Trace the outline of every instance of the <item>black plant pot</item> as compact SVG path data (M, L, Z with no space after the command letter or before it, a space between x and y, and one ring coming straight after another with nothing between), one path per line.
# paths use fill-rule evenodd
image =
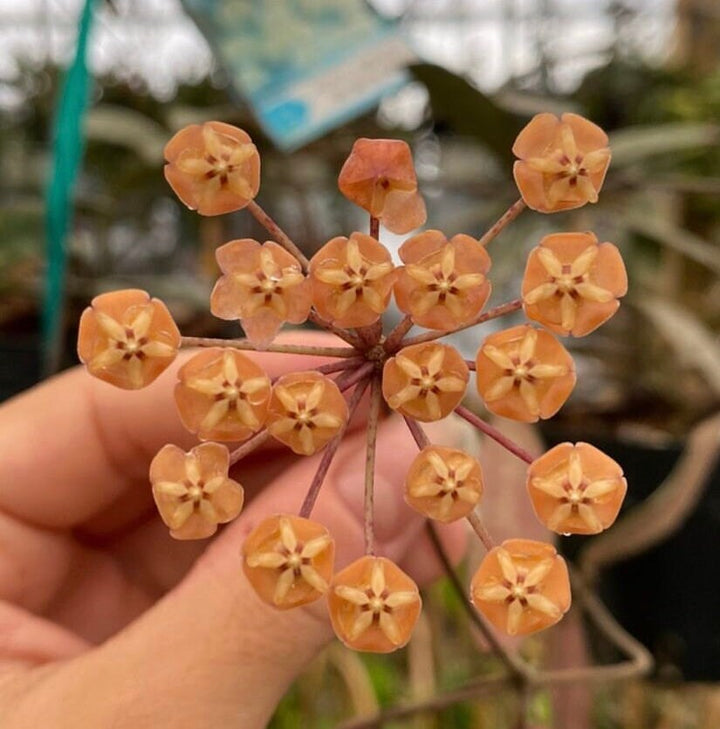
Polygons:
M681 679L697 681L720 681L720 463L716 464L693 511L674 533L642 553L620 561L600 571L598 586L601 597L621 624L653 653L656 660L656 677L663 679ZM552 444L566 440L591 442L621 464L628 481L628 493L619 518L649 497L672 471L682 451L681 445L659 449L633 443L580 437L575 433L568 439L556 433L548 439ZM591 537L561 537L561 550L573 560Z

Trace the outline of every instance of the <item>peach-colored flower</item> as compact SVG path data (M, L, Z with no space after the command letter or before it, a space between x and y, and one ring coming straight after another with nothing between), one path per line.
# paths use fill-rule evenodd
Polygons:
M143 290L129 289L106 293L95 297L80 318L78 341L78 356L93 376L124 389L139 389L151 383L172 363L177 354L181 339L180 333L165 304L158 299L152 298Z
M310 372L291 373L280 377L274 385L268 411L267 427L272 436L289 446L294 452L303 455L311 455L319 450L338 434L348 419L347 403L337 386L329 377L317 372Z
M622 258L617 248L610 242L599 244L595 235L588 232L552 234L543 238L529 256L522 286L523 305L527 316L561 335L583 336L591 332L612 316L619 307L619 300L627 291L627 277Z
M154 498L162 519L170 529L170 535L177 539L199 539L211 536L216 532L218 524L229 522L239 514L242 508L244 496L243 488L235 481L228 478L229 454L226 446L214 443L205 443L197 446L187 453L176 446L168 444L157 453L150 466L150 478Z
M380 653L392 652L408 643L421 609L421 600L416 583L389 559L367 555L355 561L335 575L328 594L328 606L333 627L337 636L345 645L356 650Z
M242 441L261 429L265 422L271 393L270 379L262 368L239 351L228 348L209 348L197 354L185 363L178 373L179 381L175 388L175 400L181 420L186 428L204 440Z
M216 284L211 295L211 312L217 317L228 320L239 319L248 338L259 349L266 347L273 339L284 322L299 324L307 319L311 305L310 283L304 275L298 260L276 243L269 241L262 244L252 239L232 240L216 250L216 257L223 274Z
M417 180L409 146L401 140L375 139L360 138L356 142L339 175L338 183L340 191L350 200L380 220L387 229L398 234L407 233L423 224L426 219L425 203L417 190Z
M221 122L212 121L199 125L191 125L178 131L165 147L164 154L168 163L164 169L166 179L181 201L190 208L202 215L213 216L244 208L257 194L259 188L260 160L258 152L247 133L237 127Z
M377 322L388 305L395 276L394 268L389 251L372 237L355 232L349 238L341 237L333 238L316 253L310 262L309 270L312 287L313 304L321 316L339 326L348 327L363 327Z
M576 381L573 362L569 353L551 334L528 325L522 325L488 335L478 352L476 362L476 376L478 391L490 412L522 422L534 422L541 418L548 418L555 414L568 398Z
M290 609L319 599L328 589L328 584L332 576L334 556L334 543L327 529L321 524L293 515L281 514L266 518L250 533L243 546L243 569L250 583L259 597L268 604L279 609Z
M525 539L511 539L492 549L484 558L471 583L471 598L473 603L496 628L511 635L524 635L544 629L558 622L570 607L571 599L568 570L564 559L558 555L552 545Z
M532 209L546 213L576 208L597 201L611 157L607 136L601 128L579 115L566 113L559 118L549 113L543 113L535 116L518 135L513 147L513 152L520 160L515 162L513 169L515 180L524 201Z
M627 484L621 468L614 460L592 445L580 442L574 445L566 442L556 446L534 461L528 469L527 488L537 516L549 529L558 533L595 534L607 528L615 521L627 489Z
M462 450L432 445L422 449L410 467L405 480L405 499L408 504L426 516L447 523L454 521L470 513L480 500L483 490L482 470L478 461Z
M491 261L484 247L475 238L460 234L449 240L439 231L431 230L409 238L399 249L400 257L406 265L398 270L398 277L394 290L397 304L401 311L412 316L413 321L418 325L433 329L449 331L469 322L480 312L490 295L491 287L485 275L491 266Z
M388 359L384 365L382 383L383 396L390 407L404 415L426 422L438 420L446 416L461 403L469 377L469 368L457 350L452 347L434 342L428 342L406 347L395 356Z

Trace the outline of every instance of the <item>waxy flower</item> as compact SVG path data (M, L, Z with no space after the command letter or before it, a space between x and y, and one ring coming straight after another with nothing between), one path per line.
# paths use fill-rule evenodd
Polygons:
M299 324L307 319L311 305L310 283L304 275L297 259L273 241L267 241L263 245L252 239L241 239L229 242L216 250L216 258L224 275L217 282L211 294L211 312L217 317L228 320L240 320L247 337L259 349L268 346L284 322Z
M245 131L225 123L212 121L199 125L191 125L180 130L166 145L164 155L168 163L164 169L166 179L181 201L190 208L202 215L217 215L244 208L257 194L259 187L260 161L258 151Z
M168 444L157 453L150 466L150 478L154 498L162 519L169 528L171 536L177 539L199 539L208 537L216 532L218 524L229 522L239 514L242 508L244 496L243 488L235 481L228 477L229 453L225 446L214 443L205 443L197 446L187 453L176 446Z
M268 411L267 426L273 437L289 446L294 452L303 455L311 455L319 450L338 434L348 419L348 410L346 401L337 386L331 379L320 373L310 371L283 375L274 385Z
M394 268L389 251L374 238L360 233L353 233L350 238L340 237L333 238L315 254L310 262L309 271L312 284L313 303L319 314L336 325L344 327L363 327L377 322L388 305L395 276Z
M553 531L566 534L595 534L609 527L616 519L627 489L627 484L621 468L614 460L592 445L580 442L574 445L570 443L559 444L534 461L528 469L527 487L535 511L540 521Z
M290 609L319 599L328 589L328 584L332 576L334 557L334 543L327 529L321 524L294 515L282 514L264 519L248 536L243 546L243 566L244 572L258 596L266 603L280 609Z
M548 332L536 329L528 325L522 325L489 335L479 350L476 361L476 375L478 391L488 409L495 414L524 422L533 422L553 416L569 397L576 380L572 358L565 348Z
M152 298L144 291L135 289L113 291L95 297L80 318L78 341L78 356L93 376L124 389L139 389L153 382L175 359L181 340L181 335L165 304L158 299Z
M619 307L619 300L627 291L627 276L622 258L617 248L610 242L599 243L594 235L589 232L552 234L545 237L530 253L522 285L522 298L526 315L561 335L583 336L594 330L612 316Z
M414 323L432 329L448 331L468 323L479 314L491 293L491 286L485 275L491 266L491 261L485 249L472 237L458 234L448 241L440 231L430 230L408 239L399 249L400 257L406 265L398 270L398 277L394 290L397 304L401 311L411 315Z
M398 234L405 234L425 223L426 217L425 203L417 190L417 179L409 146L401 140L373 139L360 138L356 141L339 175L338 184L340 191L350 200L380 220L387 229Z
M408 504L424 515L443 522L449 523L469 514L480 500L483 490L483 479L480 464L463 450L432 445L422 449L409 468L405 482L405 499Z
M390 407L404 415L426 422L438 420L450 414L460 403L464 395L469 377L469 368L457 350L450 346L432 342L405 347L395 356L388 359L384 365L382 383L383 396Z
M512 149L519 161L515 162L513 169L515 180L524 201L532 209L546 213L576 208L586 204L596 202L609 165L611 154L608 146L608 137L601 128L579 115L566 113L559 118L549 113L543 113L535 116L519 134Z
M179 381L175 388L175 400L181 420L186 428L204 440L235 441L244 440L262 428L265 423L271 392L271 383L264 370L241 352L228 348L210 348L199 353L186 362L178 373Z
M335 575L328 594L328 606L333 627L337 636L345 645L356 650L383 653L391 652L403 646L408 642L421 609L421 600L416 583L389 559L367 555L357 560Z
M571 599L568 570L565 562L551 545L525 539L511 539L492 549L484 558L471 583L471 598L473 603L495 627L511 635L525 635L548 627L558 622L570 607Z

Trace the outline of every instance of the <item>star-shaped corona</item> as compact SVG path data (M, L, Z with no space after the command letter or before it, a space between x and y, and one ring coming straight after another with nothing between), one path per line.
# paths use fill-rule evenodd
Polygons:
M178 372L178 382L175 388L175 399L179 414L185 427L205 440L236 441L244 440L259 430L265 423L271 392L270 380L264 370L243 354L230 348L210 348L194 356Z
M124 389L139 389L146 386L156 379L176 358L181 339L180 333L165 304L161 301L150 297L144 290L129 289L105 293L94 298L81 317L78 335L78 355L93 376Z
M466 235L457 235L448 241L440 231L427 231L407 240L399 249L400 257L406 265L399 269L394 291L398 307L405 313L411 315L414 323L427 328L448 331L468 323L482 310L492 290L486 276L491 264L488 254L476 240Z
M330 615L336 634L347 646L358 650L382 653L393 651L407 643L421 608L421 600L416 584L389 559L367 555L356 561L335 575L328 595Z
M606 242L600 244L593 233L565 233L546 236L529 255L522 286L523 305L526 315L561 335L585 336L609 319L619 308L619 299L627 292L627 277L622 259L618 250L612 243Z
M274 338L284 322L298 324L307 320L311 306L310 282L305 276L297 259L276 243L267 240L263 245L252 239L241 239L229 242L216 250L216 257L223 274L214 287L210 300L210 309L215 316L228 320L240 320L246 335L259 349L265 348Z
M394 357L387 360L384 366L382 386L384 398L391 408L403 414L421 421L431 421L438 420L450 414L460 403L464 395L469 377L469 369L457 350L447 345L434 343L422 343L404 348Z
M281 514L264 519L249 535L243 545L243 566L245 574L258 595L267 604L280 609L288 609L317 600L327 592L333 569L334 553L334 543L326 528L321 524L289 514Z
M317 372L305 372L286 375L280 378L274 385L268 413L268 431L278 440L286 444L295 452L301 455L311 455L319 450L335 437L347 421L348 411L346 402L336 384L329 378Z
M446 523L454 521L470 513L479 502L483 491L483 482L481 465L476 460L462 450L437 446L428 446L421 451L411 464L405 482L405 498L408 504L426 516Z
M340 327L361 327L370 325L377 321L388 306L395 275L389 251L372 237L355 232L350 238L336 237L323 246L312 258L309 269L313 294L313 303L319 314Z
M488 410L496 414L523 422L531 422L554 415L566 400L575 385L575 375L572 359L566 349L549 333L526 325L523 325L489 335L478 352L476 363L477 386Z
M525 635L548 627L558 622L571 605L568 569L564 560L551 545L524 539L512 539L504 542L488 552L474 576L471 585L471 598L474 604L497 628L510 635Z
M588 203L596 203L609 165L611 156L606 133L596 125L576 114L565 113L558 119L554 114L544 113L535 116L521 132L515 142L512 152L520 159L515 162L513 170L516 183L526 204L536 211L547 213L576 208Z
M218 525L232 520L239 514L243 506L244 494L242 486L228 477L229 453L225 445L206 443L197 446L187 453L173 445L166 445L157 453L150 466L150 478L154 498L159 511L172 536L177 539L199 539L208 537L215 533Z
M552 531L565 534L595 534L607 529L616 519L627 489L627 484L621 468L615 461L598 449L587 443L563 443L554 447L532 463L528 471L527 489L537 516Z
M207 122L202 125L192 125L181 130L166 145L164 152L167 163L164 170L167 181L183 203L200 214L209 216L222 214L244 208L256 196L259 188L260 160L258 152L247 133L231 125L220 122Z

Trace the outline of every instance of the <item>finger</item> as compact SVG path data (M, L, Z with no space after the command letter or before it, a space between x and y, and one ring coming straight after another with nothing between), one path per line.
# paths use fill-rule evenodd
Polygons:
M141 724L142 715L131 713L146 705L142 697L158 697L166 724L179 727L222 726L227 728L264 726L286 687L332 636L322 603L289 611L277 611L260 602L240 570L239 547L246 534L268 514L294 510L317 467L317 458L298 461L263 492L203 555L187 578L143 617L105 646L83 657L74 665L72 679L63 686L65 706L81 700L79 685L122 683L123 693L113 693L102 711L127 717ZM381 427L384 454L378 458L376 477L376 524L378 553L404 564L410 554L428 561L426 547L418 548L423 535L423 520L403 505L401 484L403 475L416 450L401 420L396 418ZM336 540L338 567L363 554L363 517L353 493L363 487L363 474L357 463L364 447L364 434L354 434L342 444L319 497L313 518L327 525ZM463 540L456 529L445 531L454 554ZM139 679L136 666L143 664L145 669ZM91 719L101 726L101 714Z
M187 448L195 442L194 437L184 431L177 416L172 393L176 378L178 362L149 387L140 391L123 391L92 378L81 367L61 375L0 407L0 461L3 465L0 481L0 509L38 525L61 528L79 524L114 503L128 488L147 483L148 462L164 444L171 442ZM273 376L287 371L313 369L328 359L310 356L264 353L252 353L253 358ZM338 340L327 335L295 332L287 335L283 341L337 345Z

